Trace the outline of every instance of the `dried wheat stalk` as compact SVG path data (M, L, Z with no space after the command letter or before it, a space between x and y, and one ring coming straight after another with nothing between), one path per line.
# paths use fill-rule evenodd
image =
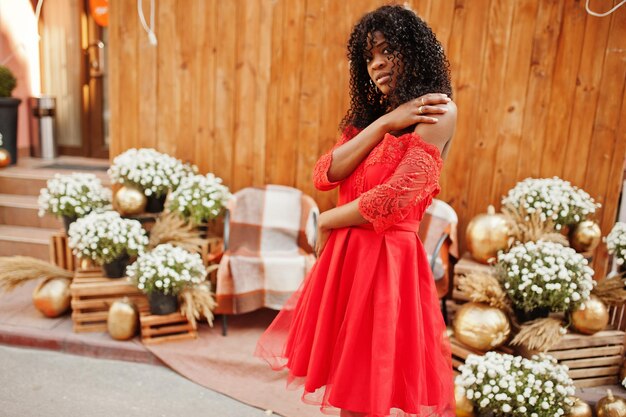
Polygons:
M8 292L29 281L42 278L46 279L59 278L66 278L71 280L73 277L73 272L64 269L45 261L30 257L20 256L13 256L9 257L0 257L0 289Z
M496 276L490 274L474 272L458 278L458 287L460 291L468 295L471 301L476 302L485 303L495 308L501 309L506 312L511 312L512 310L510 302L506 294Z
M562 325L562 321L557 319L548 317L531 321L522 325L519 331L511 342L511 345L520 345L531 351L546 351L559 343L565 331Z
M157 220L150 232L149 248L151 249L161 244L169 243L173 245L181 247L186 250L192 252L201 253L202 244L206 241L200 237L200 231L175 213L167 212L160 216Z
M626 283L626 278L623 274L618 276L608 277L596 282L598 283L592 291L592 293L602 300L606 304L612 306L618 306L626 303L626 291L625 287Z
M515 241L522 243L541 240L559 243L565 246L570 246L566 237L557 231L554 221L550 218L542 220L539 212L528 213L524 207L517 208L510 205L504 205L501 212L510 219L511 229L511 235Z
M182 300L180 310L181 314L187 318L192 325L194 329L197 329L197 322L201 317L205 317L208 323L212 328L214 315L213 315L212 311L217 305L210 287L210 285L207 281L207 283L188 288L182 291L181 296Z

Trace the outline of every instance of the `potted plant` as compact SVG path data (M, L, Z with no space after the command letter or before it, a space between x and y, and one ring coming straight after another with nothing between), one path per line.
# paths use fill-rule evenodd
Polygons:
M563 312L574 310L589 298L594 285L593 275L594 271L588 265L588 261L574 250L557 243L544 241L530 242L516 245L507 253L498 254L497 270L505 291L508 295L521 322L547 316L551 312Z
M588 193L557 177L540 179L528 178L517 183L502 200L502 205L514 210L522 210L529 215L537 212L542 221L549 219L553 221L557 230L561 230L566 226L572 226L586 219L600 207Z
M157 213L163 211L165 199L169 190L175 190L180 184L182 179L197 172L197 167L185 163L173 157L150 148L144 148L138 149L132 148L115 157L108 173L113 183L133 186L142 191L148 198L146 210L152 213Z
M119 278L124 276L125 269L131 258L143 253L145 247L148 243L148 238L139 221L122 218L116 211L106 211L104 212L93 212L79 219L70 225L68 235L68 245L78 257L88 258L103 266L106 277Z
M222 184L222 179L210 173L205 176L199 175L189 176L183 179L180 185L172 194L169 199L168 208L171 212L177 213L184 219L197 226L204 226L207 221L214 219L222 213L227 202L231 196L228 187Z
M17 163L17 134L18 108L21 100L17 98L11 97L13 91L17 85L17 81L13 73L8 67L0 65L0 136L1 146L9 152L11 159L11 164Z
M67 232L70 224L80 217L87 215L93 210L107 208L111 202L111 191L107 188L103 187L100 179L93 174L74 173L67 175L56 174L53 179L47 180L47 186L41 189L38 200L39 210L39 216L41 217L47 212L62 218Z
M622 222L617 222L614 226L605 240L609 254L614 256L615 262L620 273L626 273L626 223Z
M555 359L548 355L534 356L530 359L490 351L483 356L470 354L463 365L459 366L460 375L456 377L455 384L463 390L465 397L474 405L477 415L499 417L523 417L532 416L543 417L566 416L574 403L575 386L568 373L566 366L559 365Z
M178 309L178 295L186 288L201 283L205 280L206 270L199 254L189 252L179 247L168 244L163 244L150 251L143 254L131 265L126 270L127 275L134 280L139 290L148 295L151 313L159 315L171 314Z

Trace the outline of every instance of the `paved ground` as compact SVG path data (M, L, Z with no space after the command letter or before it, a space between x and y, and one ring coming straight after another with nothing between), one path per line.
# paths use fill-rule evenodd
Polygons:
M49 351L19 348L0 345L0 417L41 417L45 416L90 417L165 417L175 416L196 417L262 417L268 415L263 411L197 385L165 367L103 359L97 359Z

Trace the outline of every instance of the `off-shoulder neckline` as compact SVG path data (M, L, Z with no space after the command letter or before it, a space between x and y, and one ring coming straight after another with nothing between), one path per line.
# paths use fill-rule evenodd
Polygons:
M401 136L396 136L390 133L386 133L385 136L390 136L394 138L399 139L403 137L408 135L415 139L422 149L423 149L428 153L437 159L437 160L442 161L442 157L441 152L437 146L431 143L425 141L421 136L414 132L410 132L400 135Z

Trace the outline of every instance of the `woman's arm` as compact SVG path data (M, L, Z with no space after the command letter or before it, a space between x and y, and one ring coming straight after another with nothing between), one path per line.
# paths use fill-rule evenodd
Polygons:
M316 253L320 254L332 229L359 225L368 222L359 209L359 204L362 197L359 197L351 202L324 212L320 216L318 220L318 241L316 247ZM452 102L446 105L448 111L438 116L439 123L435 124L426 124L418 125L415 131L426 142L436 145L441 152L449 140L454 132L456 121L456 106Z
M443 105L451 100L444 94L433 93L425 95L402 105L393 111L382 116L364 129L351 140L336 148L332 153L332 161L327 173L328 180L333 183L341 181L348 177L382 139L386 133L401 130L414 124L430 124L437 123L435 116L442 114L447 111Z

